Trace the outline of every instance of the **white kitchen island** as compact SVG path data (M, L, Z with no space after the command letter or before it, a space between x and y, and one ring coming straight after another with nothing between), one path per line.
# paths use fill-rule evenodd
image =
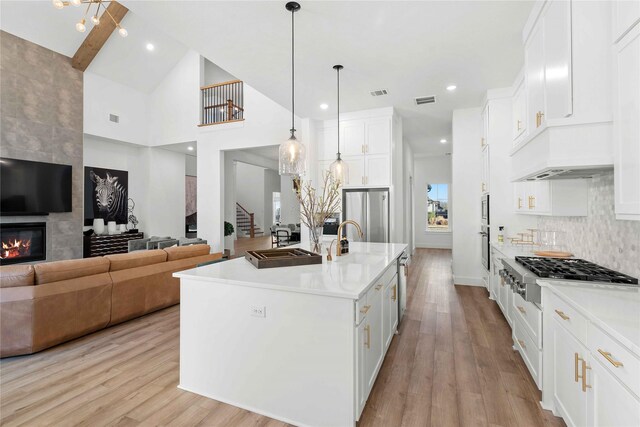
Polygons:
M175 273L181 280L180 338L180 388L289 423L304 426L353 426L360 416L398 324L398 275L397 260L406 248L406 244L363 243L351 242L349 254L327 261L324 255L322 265L258 269L242 258Z

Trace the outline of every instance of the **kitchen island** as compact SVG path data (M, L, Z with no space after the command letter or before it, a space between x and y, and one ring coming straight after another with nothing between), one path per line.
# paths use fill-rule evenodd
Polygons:
M180 339L180 388L289 423L310 426L354 426L360 415L398 325L398 259L406 248L406 244L363 243L351 242L350 253L316 265L262 269L258 269L242 258L176 273L181 282Z

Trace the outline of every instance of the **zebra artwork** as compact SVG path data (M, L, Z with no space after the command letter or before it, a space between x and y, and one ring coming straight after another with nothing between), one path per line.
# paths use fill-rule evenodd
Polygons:
M129 221L127 220L128 198L128 172L90 167L85 167L85 225L90 225L94 218L103 218L105 222L114 221L118 224L125 224Z

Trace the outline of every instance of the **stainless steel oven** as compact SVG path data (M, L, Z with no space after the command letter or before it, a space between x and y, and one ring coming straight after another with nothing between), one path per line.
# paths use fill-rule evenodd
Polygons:
M489 218L490 216L489 209L489 194L487 194L482 196L481 201L481 214L482 212L481 223L483 225L490 225Z
M481 254L481 261L484 268L488 271L490 270L490 229L488 225L482 225L479 233L481 236L481 249L482 247Z

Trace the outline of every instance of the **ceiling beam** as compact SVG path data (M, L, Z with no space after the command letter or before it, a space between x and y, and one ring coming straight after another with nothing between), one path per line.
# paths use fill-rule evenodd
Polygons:
M101 16L99 25L94 26L74 55L72 59L72 64L73 68L80 70L84 72L106 42L116 27L116 23L120 23L128 11L127 8L116 1L111 1L105 12ZM109 17L109 13L113 18Z

